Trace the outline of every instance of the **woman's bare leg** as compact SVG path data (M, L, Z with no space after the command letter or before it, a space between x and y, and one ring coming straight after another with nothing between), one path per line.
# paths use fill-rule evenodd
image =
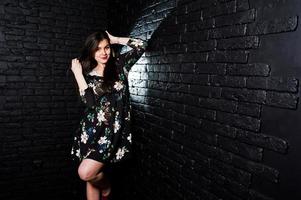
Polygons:
M99 194L101 193L100 188L94 185L88 181L86 183L86 194L87 200L99 200L101 195Z
M89 181L94 187L99 188L101 189L102 195L103 196L108 196L110 194L111 190L111 185L109 179L105 173L101 172L95 176L95 178L90 181Z
M102 182L101 180L102 195L103 196L108 196L110 194L111 190L111 185L109 180L107 176L105 175L103 178Z
M87 192L87 199L90 200L99 200L100 194L103 189L103 195L105 196L109 195L110 189L108 182L109 181L105 179L104 173L102 172L104 165L103 163L90 159L84 159L81 163L78 169L78 173L81 179L87 182L86 186Z

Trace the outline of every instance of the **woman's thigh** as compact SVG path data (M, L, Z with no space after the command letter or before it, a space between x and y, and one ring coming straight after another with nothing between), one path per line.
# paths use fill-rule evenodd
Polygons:
M104 164L100 162L96 161L92 159L90 159L86 158L88 159L83 159L79 166L78 171L79 176L84 180L90 180L94 178L99 172L103 170L104 166Z

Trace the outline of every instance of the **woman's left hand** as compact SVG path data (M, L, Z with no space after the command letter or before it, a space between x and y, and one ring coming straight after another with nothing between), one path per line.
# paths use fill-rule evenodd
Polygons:
M110 41L110 43L113 44L118 44L118 37L112 36L108 31L104 31L108 34Z

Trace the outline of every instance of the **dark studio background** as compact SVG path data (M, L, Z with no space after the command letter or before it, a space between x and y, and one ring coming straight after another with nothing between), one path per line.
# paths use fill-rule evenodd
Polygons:
M300 199L301 171L300 155L301 150L299 96L301 32L299 26L299 16L301 12L301 3L297 0L228 0L128 1L32 0L1 0L0 8L0 199L84 199L84 185L77 176L77 164L71 161L69 157L73 133L78 125L82 107L77 96L72 77L66 75L71 59L77 56L86 36L98 29L107 29L114 35L139 37L149 41L149 49L133 68L129 76L133 109L133 126L135 158L130 162L114 168L114 199L211 200Z

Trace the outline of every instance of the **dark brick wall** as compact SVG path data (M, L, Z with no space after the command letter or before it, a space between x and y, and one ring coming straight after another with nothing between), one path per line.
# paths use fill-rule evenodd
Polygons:
M0 115L0 199L79 199L82 186L79 182L76 172L76 168L69 158L72 136L79 121L80 105L71 77L66 78L66 71L70 64L71 59L78 56L79 50L86 36L96 30L107 26L107 1L88 1L72 0L64 1L54 0L48 1L40 0L34 1L0 0Z
M136 159L130 171L134 178L130 185L136 199L226 199L232 200L253 199L300 199L299 187L301 183L300 142L298 135L301 130L301 116L298 109L299 99L299 80L301 76L299 53L301 34L298 26L301 3L297 1L221 0L206 1L202 0L182 0L178 1L147 1L143 8L138 4L139 10L132 5L124 9L125 13L139 12L129 31L133 37L150 38L150 46L146 54L133 68L130 74L131 94L134 111L134 137L136 153Z
M107 27L116 35L130 35L149 40L150 46L147 53L133 68L130 77L134 121L133 125L135 158L131 163L126 163L117 170L114 179L116 199L231 199L301 199L299 188L301 182L300 163L301 142L298 134L301 130L299 106L299 82L301 75L299 53L301 34L298 26L301 3L296 0L287 1L261 0L213 0L129 1L121 3L116 0L108 4L104 1L5 1L0 2L0 145L0 199L83 199L84 185L79 180L76 173L76 164L69 160L70 147L81 109L71 77L66 77L66 71L72 58L78 55L79 49L85 37L99 28Z

